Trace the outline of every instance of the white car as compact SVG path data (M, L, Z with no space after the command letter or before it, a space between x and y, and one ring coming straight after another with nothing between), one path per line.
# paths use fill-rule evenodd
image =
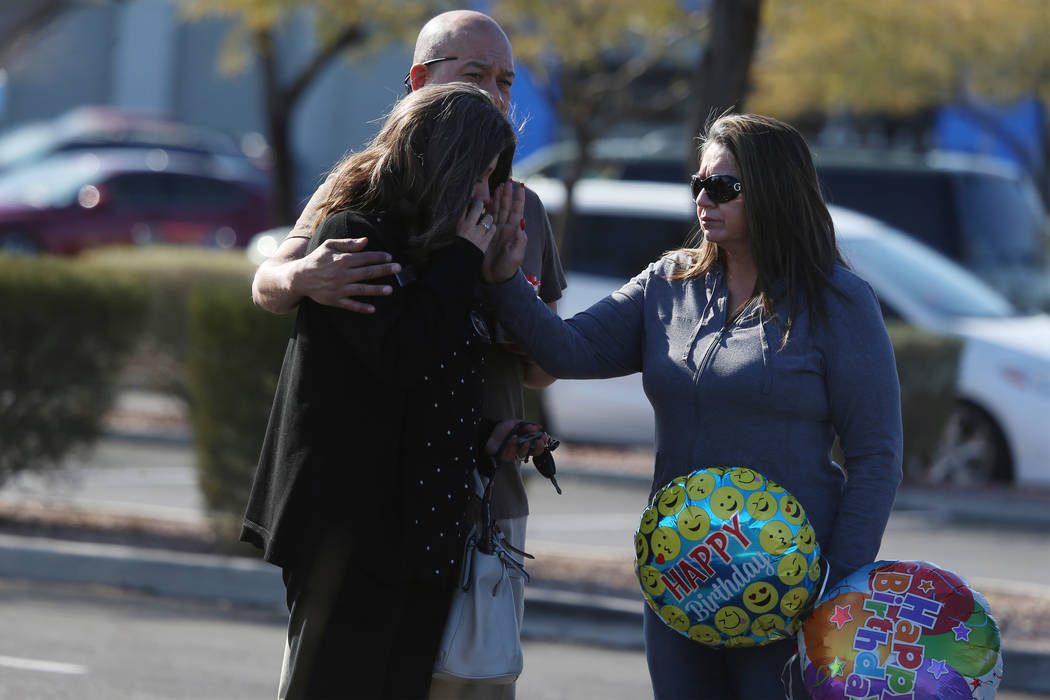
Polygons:
M963 338L957 387L958 403L937 458L928 470L931 479L977 482L999 478L1024 483L1050 484L1050 315L1020 316L1000 294L937 252L868 216L831 206L841 251L856 272L873 286L888 317L897 317L918 327ZM574 193L576 224L565 241L568 287L559 305L559 314L569 317L610 293L666 250L678 248L697 223L688 185L589 179L577 182ZM640 375L606 380L560 380L544 391L544 409L552 431L564 439L607 444L653 444L653 412L643 392ZM536 178L528 180L554 219L564 206L564 186L556 179Z

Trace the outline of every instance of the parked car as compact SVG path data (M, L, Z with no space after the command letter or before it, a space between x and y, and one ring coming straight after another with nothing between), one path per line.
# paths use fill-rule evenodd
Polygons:
M944 446L930 473L933 478L970 482L1001 479L1050 484L1050 431L1046 430L1050 407L1050 315L1021 315L1005 298L966 270L930 248L871 217L833 206L832 212L841 249L859 275L868 280L880 298L885 314L926 329L959 337L964 341L957 382L958 405L945 436ZM591 179L578 182L575 193L578 216L569 251L565 250L568 286L558 310L565 317L570 317L619 287L664 251L680 247L697 223L688 185ZM654 431L652 410L644 395L640 375L606 380L561 380L544 390L543 407L552 432L566 439L607 444L652 444ZM564 205L564 187L558 179L534 178L527 182L539 195L553 217Z
M269 167L265 157L267 147L261 135L246 135L239 140L223 131L177 121L167 117L104 106L81 106L53 119L20 124L0 134L0 173L37 162L58 153L74 151L94 151L113 149L146 149L159 148L171 153L183 153L213 158L230 171L236 170L242 178L253 178L265 183Z
M1007 161L970 154L933 151L925 154L838 150L817 152L815 161L827 203L869 214L922 241L977 274L1025 310L1050 310L1050 220L1033 182ZM595 143L592 162L583 176L636 181L686 182L690 173L679 140L660 135L652 138L602 140ZM515 167L519 176L562 178L576 149L564 143L542 149Z
M266 184L227 167L211 157L156 149L128 149L62 152L39 161L0 174L0 250L73 254L86 248L106 244L141 244L155 242L174 242L225 247L244 246L252 234L270 225L270 201Z

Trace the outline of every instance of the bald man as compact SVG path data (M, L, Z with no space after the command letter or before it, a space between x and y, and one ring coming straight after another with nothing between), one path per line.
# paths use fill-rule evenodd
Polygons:
M258 305L276 314L291 310L305 296L319 303L363 313L375 312L366 297L391 293L390 287L368 284L368 280L395 274L401 269L385 252L361 252L365 244L362 239L328 240L306 255L317 210L327 197L331 184L328 180L317 190L280 248L257 269L253 284L253 298ZM425 85L462 81L477 84L495 99L505 114L509 112L514 73L512 46L500 26L488 16L474 11L451 11L432 18L419 32L411 68L404 81L409 92ZM539 367L515 351L497 328L496 341L486 355L484 368L483 414L495 418L524 416L523 386L538 388L553 382ZM536 194L526 188L524 217L528 241L523 272L532 279L538 294L553 310L566 284L546 212ZM524 550L528 506L520 471L515 463L502 464L494 487L492 513L513 546ZM498 685L434 679L430 697L461 700L514 698L514 684ZM523 613L524 581L514 576L513 582L520 624ZM285 660L284 681L294 660L295 650L291 649Z

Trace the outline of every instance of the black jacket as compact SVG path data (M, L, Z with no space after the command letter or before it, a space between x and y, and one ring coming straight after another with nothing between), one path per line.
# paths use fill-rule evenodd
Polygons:
M358 553L390 572L395 563L400 574L449 576L458 564L464 512L479 448L481 341L470 318L477 294L482 252L472 243L460 238L431 255L427 267L410 270L403 286L394 277L376 281L392 285L393 295L369 299L377 309L374 314L360 314L303 300L286 353L240 538L262 548L266 560L281 566L294 566L323 536L346 538L351 555ZM311 242L311 251L327 239L368 236L368 249L389 251L403 265L408 226L396 217L373 217L343 211L327 218Z

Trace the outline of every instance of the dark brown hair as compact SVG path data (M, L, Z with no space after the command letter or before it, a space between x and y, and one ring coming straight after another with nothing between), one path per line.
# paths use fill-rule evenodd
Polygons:
M330 214L345 209L375 214L386 212L408 213L415 230L404 232L407 253L414 262L424 262L431 252L454 241L458 223L468 205L473 185L496 157L497 165L489 181L490 192L509 178L516 144L515 132L492 98L474 85L463 82L424 86L401 99L391 111L379 133L365 150L348 155L333 168L333 185L327 200L321 205L314 227Z
M823 291L836 262L841 262L832 220L821 193L810 151L802 136L790 125L769 117L747 114L728 114L715 119L701 136L700 159L713 143L727 149L737 163L746 199L745 208L750 254L757 271L756 294L765 312L773 316L776 297L774 285L784 285L777 292L788 298L788 316L784 330L782 348L798 313L799 298L818 314L823 314ZM685 279L705 275L720 257L718 246L701 238L697 247L680 250L692 257L692 263L673 273L671 279Z

